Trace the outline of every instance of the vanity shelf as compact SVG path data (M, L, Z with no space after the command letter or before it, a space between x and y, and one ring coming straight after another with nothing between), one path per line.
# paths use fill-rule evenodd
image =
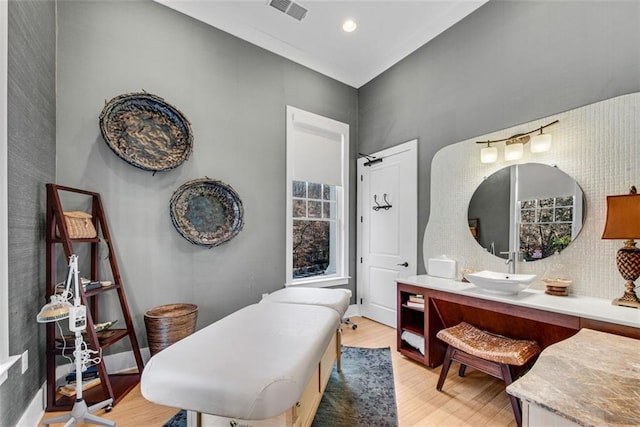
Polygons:
M429 327L438 327L442 324L438 321L435 308L431 303L426 293L424 288L408 284L398 283L397 288L397 347L398 351L407 357L425 365L432 367L437 366L440 362L439 351L440 347L437 343L430 345ZM423 337L424 341L425 355L421 354L420 351L406 342L401 337L403 331L407 331ZM419 295L423 297L424 303L424 307L408 306L409 297Z

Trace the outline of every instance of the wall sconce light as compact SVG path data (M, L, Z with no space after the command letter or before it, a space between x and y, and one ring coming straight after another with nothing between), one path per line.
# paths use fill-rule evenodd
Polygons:
M549 151L551 146L552 138L551 134L543 134L542 127L539 134L532 137L530 141L531 144L530 149L531 153L539 153Z
M530 142L530 151L533 153L539 153L547 151L550 149L552 138L551 134L544 134L543 129L559 122L559 119L526 133L517 134L505 139L484 141L477 141L478 144L488 144L481 151L481 163L494 163L497 159L497 147L490 145L501 142L505 142L505 160L510 161L517 160L521 158L524 152L524 145ZM529 135L537 131L541 133L532 137Z
M492 163L496 161L498 155L498 151L497 147L493 146L493 147L488 143L487 142L487 147L482 148L481 153L481 162L484 163Z
M517 160L521 158L523 154L524 150L524 146L530 139L528 135L516 135L510 139L505 142L505 160L510 161Z

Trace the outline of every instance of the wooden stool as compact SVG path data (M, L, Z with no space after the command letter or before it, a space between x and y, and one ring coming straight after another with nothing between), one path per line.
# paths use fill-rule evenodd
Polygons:
M504 381L506 387L513 382L513 373L512 366L525 366L540 353L540 349L535 341L517 340L483 331L465 322L459 324L439 331L436 336L448 345L442 368L436 389L441 391L452 361L454 360L460 363L459 375L463 377L467 365ZM522 425L522 416L519 401L515 396L509 396L518 427Z

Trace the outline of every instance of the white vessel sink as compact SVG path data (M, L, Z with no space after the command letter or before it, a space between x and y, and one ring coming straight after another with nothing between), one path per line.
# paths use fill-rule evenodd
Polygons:
M513 295L527 288L535 279L537 275L519 274L514 274L502 273L485 270L474 273L466 273L464 276L469 282L487 292L490 293L506 295Z

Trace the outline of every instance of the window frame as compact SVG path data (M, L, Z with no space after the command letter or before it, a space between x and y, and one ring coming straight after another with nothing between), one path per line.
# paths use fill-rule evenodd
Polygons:
M349 125L287 105L286 112L286 235L286 271L285 286L329 287L348 284L349 278L349 211ZM301 128L307 130L315 130L324 134L330 133L340 138L342 149L342 186L336 186L336 208L338 239L336 246L336 273L329 275L321 275L295 279L293 277L293 182L300 179L294 179L294 170L293 145Z

